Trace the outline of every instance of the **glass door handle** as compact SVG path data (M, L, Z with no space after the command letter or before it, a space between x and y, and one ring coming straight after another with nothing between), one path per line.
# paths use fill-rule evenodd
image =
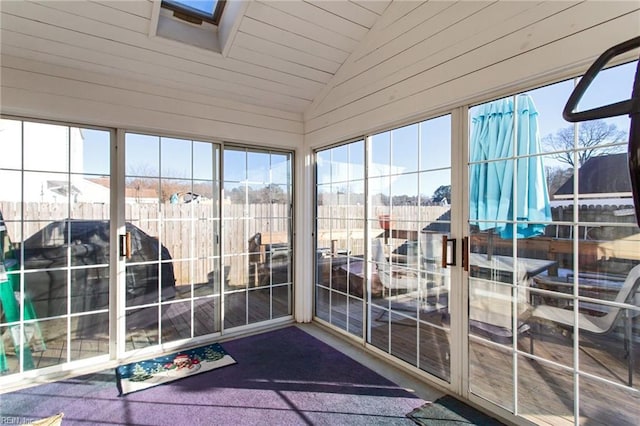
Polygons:
M130 232L126 232L126 234L122 235L119 236L119 246L120 256L129 259L131 258L131 234Z
M469 263L468 248L469 238L470 237L466 236L462 238L462 266L465 272L469 270Z
M442 235L442 268L447 268L447 266L456 266L456 239L449 239L446 235ZM448 260L449 247L449 243L452 243L452 259L453 261L449 263Z

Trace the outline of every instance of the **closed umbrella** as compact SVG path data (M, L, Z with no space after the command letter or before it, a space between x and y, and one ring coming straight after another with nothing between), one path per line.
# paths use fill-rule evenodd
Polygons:
M551 221L551 215L549 199L542 158L538 155L541 151L536 108L530 95L517 95L516 102L517 114L514 115L514 97L495 101L479 106L472 120L471 155L470 182L470 222L478 226L481 231L492 230L504 238L513 238L514 227L506 221L518 220L515 230L517 238L527 238L543 234L545 225L539 222ZM512 160L517 154L518 160Z
M492 258L493 233L498 234L502 238L527 238L543 234L546 226L542 223L552 220L543 163L540 155L540 142L538 133L537 112L530 96L521 95L491 102L478 107L472 119L470 182L470 223L477 226L482 231L490 231L485 265L491 269L491 279L469 277L469 318L471 324L480 323L487 324L512 336L514 331L513 316L518 317L527 311L528 292L518 291L498 282L504 280L499 271L499 263L510 263L504 258ZM511 261L514 282L527 286L527 281L524 276L525 266ZM517 300L517 307L512 301Z

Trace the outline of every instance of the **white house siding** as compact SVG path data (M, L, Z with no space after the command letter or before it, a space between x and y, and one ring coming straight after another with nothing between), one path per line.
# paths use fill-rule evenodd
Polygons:
M80 70L69 66L49 64L35 59L29 59L3 54L1 69L1 113L48 119L71 121L83 124L171 134L210 140L231 141L285 148L294 148L302 143L302 122L300 114L279 111L221 99L197 93L190 93L130 79L118 78L106 74Z
M59 187L63 181L65 187L70 184L73 195L71 202L92 202L105 203L109 201L109 189L93 182L78 174L67 175L68 170L82 171L84 140L81 128L40 123L29 123L27 128L23 129L19 120L1 120L0 125L0 167L11 169L19 168L22 163L25 170L33 171L22 178L12 172L5 176L14 176L0 186L0 202L57 202L66 201L67 189Z
M552 78L558 78L584 71L589 64L606 49L618 43L640 35L640 1L575 2L393 2L374 26L368 35L305 113L305 139L310 148L347 139L470 102L477 102L530 85L546 83Z
M66 191L61 193L54 190L57 182L65 182L65 189L67 185L66 177L59 174L42 172L37 173L33 176L25 177L23 184L21 186L19 180L9 183L3 184L0 188L0 201L5 202L48 203L66 203L68 198ZM109 189L85 179L81 176L71 176L68 182L72 188L72 195L70 199L72 203L84 202L85 203L108 203L110 199Z

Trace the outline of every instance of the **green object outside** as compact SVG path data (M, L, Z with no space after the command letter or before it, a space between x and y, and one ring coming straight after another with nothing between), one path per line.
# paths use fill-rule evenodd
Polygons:
M20 282L19 265L14 253L1 212L0 213L0 302L7 323L15 323L20 321L20 303L16 298L16 293L20 293ZM36 337L43 343L40 329L37 322L27 324L16 324L9 326L15 349L16 354L19 358L22 349L24 370L35 368L27 334L32 334L28 337ZM32 304L25 296L24 303L24 320L29 321L37 318ZM8 366L2 337L0 335L0 374L8 370ZM24 348L20 346L21 336L22 331ZM26 333L28 327L32 333ZM44 351L44 343L41 347Z

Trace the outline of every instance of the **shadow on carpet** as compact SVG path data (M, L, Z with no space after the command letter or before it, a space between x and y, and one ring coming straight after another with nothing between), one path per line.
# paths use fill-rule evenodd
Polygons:
M445 396L433 402L429 402L407 414L407 417L420 425L438 426L469 425L496 426L501 426L504 424L497 420L481 412L450 396Z

